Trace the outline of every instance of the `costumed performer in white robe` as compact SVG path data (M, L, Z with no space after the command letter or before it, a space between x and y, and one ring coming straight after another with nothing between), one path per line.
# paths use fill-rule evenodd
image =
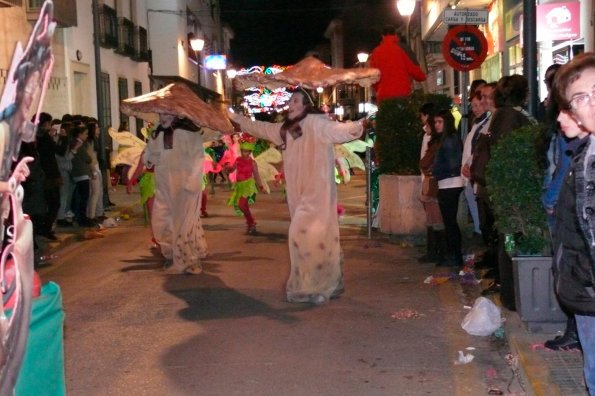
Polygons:
M204 153L202 136L195 125L187 119L180 119L170 114L159 114L160 124L150 136L143 156L143 160L148 169L154 167L155 181L155 198L152 211L152 228L155 239L160 247L163 255L171 264L165 271L171 274L198 274L203 271L199 260L207 256L207 245L202 226L200 216Z
M342 267L342 253L340 245L336 187L334 177L335 169L334 144L347 142L359 137L363 131L363 124L359 122L340 123L331 120L322 114L311 114L315 107L309 94L303 90L295 91L290 100L286 119L284 123L274 123L255 121L240 115L228 113L235 127L256 136L270 141L282 149L288 206L291 218L288 239L291 268L286 286L287 300L291 302L306 302L321 304L343 292Z

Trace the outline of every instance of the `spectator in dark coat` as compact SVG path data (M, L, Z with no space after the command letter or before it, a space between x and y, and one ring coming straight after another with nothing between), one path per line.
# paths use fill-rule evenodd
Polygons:
M57 238L53 231L53 227L60 205L60 189L63 183L56 157L56 155L65 155L67 148L67 139L63 136L59 136L58 131L50 127L52 117L47 113L40 113L40 120L37 135L37 149L39 156L39 165L43 170L45 175L44 186L44 194L47 210L43 224L39 234L51 240L56 240Z

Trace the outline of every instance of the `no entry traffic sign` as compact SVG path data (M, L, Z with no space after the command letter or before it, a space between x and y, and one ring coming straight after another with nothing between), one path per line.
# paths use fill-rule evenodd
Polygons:
M452 26L447 33L442 43L442 53L446 62L457 71L467 71L475 69L479 67L485 59L487 55L487 40L481 31L476 26L462 25Z

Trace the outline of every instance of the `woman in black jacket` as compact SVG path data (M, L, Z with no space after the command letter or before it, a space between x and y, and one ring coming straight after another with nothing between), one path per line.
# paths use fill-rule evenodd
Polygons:
M463 145L456 128L454 118L449 109L445 109L434 115L431 125L434 133L440 134L440 141L432 169L433 176L438 182L438 201L445 228L448 247L448 253L444 259L436 264L439 266L458 267L463 265L461 234L457 221L457 215L460 195L464 187L464 181L460 174L462 158Z

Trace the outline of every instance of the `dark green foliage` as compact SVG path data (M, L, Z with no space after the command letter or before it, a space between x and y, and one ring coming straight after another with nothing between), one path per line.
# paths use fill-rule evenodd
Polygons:
M422 127L419 117L419 109L425 102L431 102L435 104L435 109L439 110L452 107L452 101L448 96L440 94L426 94L415 92L410 97L389 99L382 102L378 109L376 130L377 134L376 147L377 156L379 161L379 169L381 174L419 175L419 159L422 135Z
M517 253L528 254L540 254L547 253L546 249L549 245L549 236L545 212L541 202L541 198L543 190L544 171L541 159L543 155L540 143L542 139L542 126L536 125L530 125L515 130L503 136L492 149L491 156L486 169L486 181L496 220L496 227L501 234L513 234Z

